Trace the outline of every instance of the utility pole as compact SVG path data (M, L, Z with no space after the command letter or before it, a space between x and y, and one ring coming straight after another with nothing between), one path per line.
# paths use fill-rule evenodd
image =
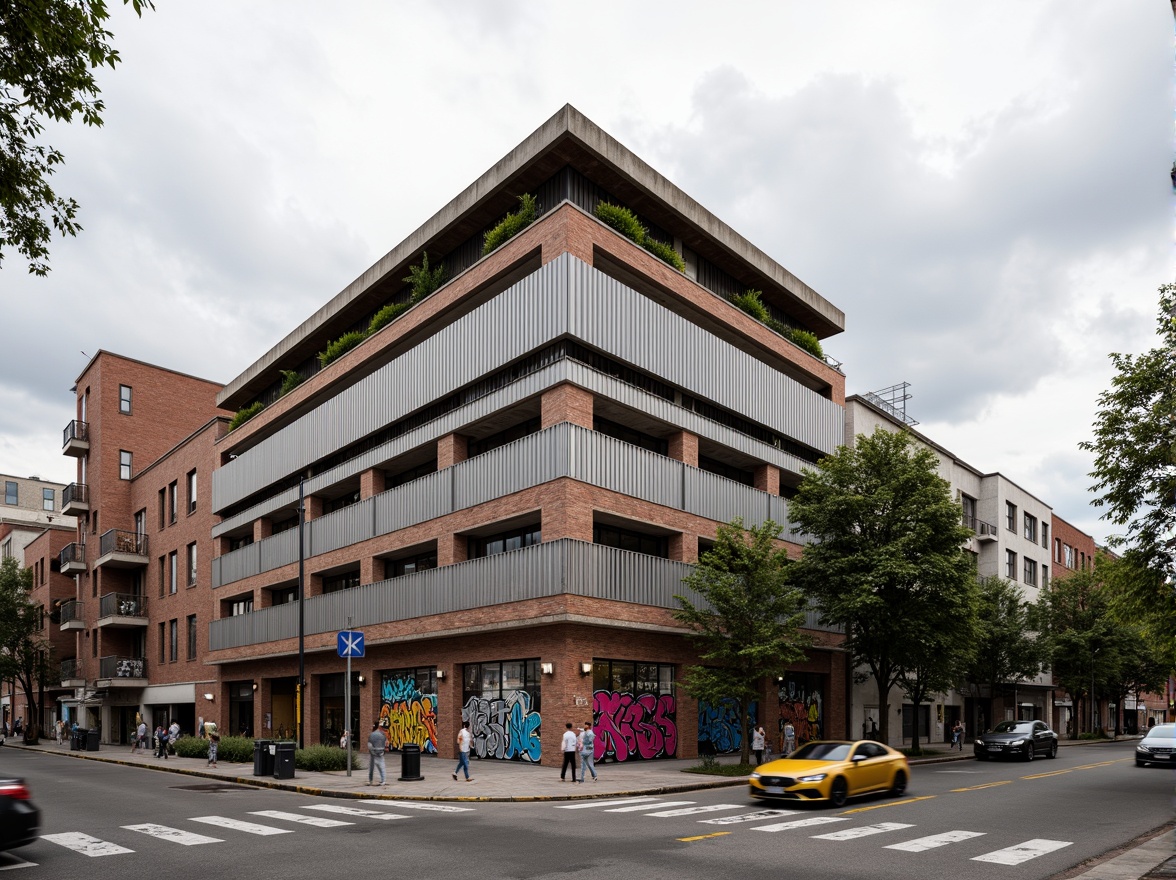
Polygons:
M305 477L300 477L299 485L298 518L298 660L297 704L298 749L304 748L304 724L305 670L304 641L305 576L304 572L305 554L304 532L305 524L305 500L304 491Z

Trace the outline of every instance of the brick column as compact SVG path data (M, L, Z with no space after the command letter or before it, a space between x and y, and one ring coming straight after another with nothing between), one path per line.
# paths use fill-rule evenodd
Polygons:
M370 584L383 579L383 560L377 560L370 556L365 555L360 558L360 585Z
M309 522L322 516L324 509L324 502L322 498L313 495L305 496L304 502L304 521Z
M754 473L754 486L755 488L773 495L778 495L780 487L780 471L777 467L767 464L761 464L756 467Z
M593 429L594 397L592 393L573 385L565 383L545 391L541 398L541 428L547 428L562 422L569 422L589 429Z
M468 438L463 435L453 433L439 438L437 442L437 464L438 470L451 466L465 460L468 456Z
M465 561L468 557L468 542L465 536L452 534L440 536L437 540L438 567Z
M379 494L385 491L385 475L383 471L379 469L370 469L360 473L360 489L361 499L365 499Z
M263 517L253 522L253 538L255 542L271 536L273 534L272 525L272 519L267 517Z
M674 560L689 563L694 563L698 561L698 535L677 532L669 538L669 557Z
M672 435L668 438L668 455L672 458L693 467L698 467L698 436L691 433L682 431Z

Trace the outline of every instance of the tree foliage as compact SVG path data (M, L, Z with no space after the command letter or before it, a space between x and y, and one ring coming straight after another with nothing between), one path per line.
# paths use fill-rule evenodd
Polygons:
M0 563L0 680L14 680L18 688L26 694L29 714L25 727L25 742L36 742L39 734L43 688L50 682L50 645L41 634L39 611L28 599L33 582L31 569L21 567L14 557L6 557Z
M717 706L726 700L735 702L742 729L742 762L750 762L747 709L759 696L763 679L781 676L790 664L802 658L808 641L800 631L806 606L805 597L787 581L788 553L776 545L782 528L770 520L758 527L746 528L738 517L732 523L718 526L716 544L702 556L694 572L683 581L703 599L697 604L686 596L675 596L681 606L674 616L691 628L703 665L687 667L684 688L694 698Z
M49 178L65 160L60 151L40 141L47 121L70 123L76 118L91 126L101 126L104 106L93 72L101 66L114 67L121 58L111 46L112 33L104 28L110 13L104 0L0 0L0 266L6 250L14 249L28 260L30 273L44 276L48 271L48 243L54 229L63 235L75 235L81 228L77 220L78 204L74 199L56 195ZM123 0L140 16L144 8L153 8L151 0Z
M952 499L947 482L937 475L938 460L931 450L917 446L907 432L893 433L878 428L871 436L859 435L853 447L839 447L836 453L822 459L817 470L806 471L797 496L790 501L790 515L812 541L789 575L816 603L825 622L845 628L845 646L855 667L865 666L877 686L882 741L888 741L890 717L887 699L891 688L928 668L925 645L935 639L949 609L967 609L975 588L973 567L962 546L971 532L962 526L960 507ZM963 630L953 636L962 643L972 641Z
M1036 677L1048 661L1048 646L1036 633L1032 606L1025 601L1019 587L1015 583L996 577L983 579L978 586L977 625L964 678L974 686L987 688L989 693L994 694L1003 686L1030 680Z

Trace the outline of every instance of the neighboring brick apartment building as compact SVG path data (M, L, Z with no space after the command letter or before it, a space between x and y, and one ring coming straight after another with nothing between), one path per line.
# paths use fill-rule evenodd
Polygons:
M698 706L681 687L684 668L699 659L672 614L690 566L728 520L787 522L786 496L812 464L842 441L844 378L840 371L732 305L729 297L757 288L777 322L825 338L842 330L844 315L572 108L565 108L225 388L217 399L229 411L265 403L265 409L218 442L212 494L216 551L210 578L217 608L207 658L219 674L196 713L267 736L294 730L298 674L299 493L305 494L305 742L334 742L345 727L364 731L378 717L388 720L394 747L409 741L448 756L464 713L480 756L557 763L564 722L598 719L598 754L612 760L694 756L701 747L727 748L735 719L721 709ZM845 735L848 673L836 634L817 629L810 615L814 647L780 682L764 682L758 718L776 730L790 717L805 737ZM381 307L409 301L405 278L427 251L430 266L446 265L447 284L320 371L316 355L348 331L364 329ZM686 263L682 273L594 217L601 200L626 206ZM526 193L537 197L540 218L493 252L482 256L483 237ZM346 683L335 633L362 629L368 647ZM281 397L285 370L300 373L303 383ZM347 687L354 696L352 718L342 717Z

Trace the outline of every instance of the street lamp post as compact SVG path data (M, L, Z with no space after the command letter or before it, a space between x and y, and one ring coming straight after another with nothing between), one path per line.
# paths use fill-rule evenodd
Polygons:
M1097 712L1095 696L1095 659L1098 649L1092 646L1091 653L1091 687L1090 691L1091 713L1091 734L1095 734L1096 726Z
M298 518L298 653L297 712L298 740L298 749L304 748L304 708L303 703L305 695L304 618L305 592L304 562L305 552L304 548L305 500L304 491L305 477L300 477L299 486Z

